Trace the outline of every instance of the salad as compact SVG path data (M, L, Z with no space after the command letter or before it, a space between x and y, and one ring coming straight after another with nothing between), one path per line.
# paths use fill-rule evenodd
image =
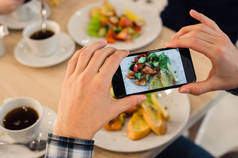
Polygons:
M87 31L88 35L92 36L93 37L105 37L108 43L114 43L117 41L131 41L134 39L139 37L141 33L143 25L145 24L143 20L137 15L135 14L131 11L127 9L124 10L124 14L119 16L116 12L115 8L110 2L106 1L105 1L101 7L91 9L90 14L90 21L88 25Z
M146 86L149 82L150 84L150 89L160 88L175 85L177 81L177 79L174 73L171 68L170 64L170 60L168 56L163 53L159 55L154 52L150 52L150 53L139 55L133 59L133 60L129 67L129 73L125 76L129 79L132 79L137 86Z

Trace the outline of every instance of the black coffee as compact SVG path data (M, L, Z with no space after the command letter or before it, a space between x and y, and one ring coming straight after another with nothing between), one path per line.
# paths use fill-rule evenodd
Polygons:
M24 2L24 4L30 2L32 0L24 0L23 4Z
M26 128L30 126L36 122L38 118L38 115L36 111L30 107L24 106L14 109L7 114L4 118L3 122L3 126L8 129L13 130L20 130Z
M50 30L47 30L44 32L40 30L41 31L38 31L34 33L29 37L32 39L37 40L41 40L46 39L54 35L54 32Z

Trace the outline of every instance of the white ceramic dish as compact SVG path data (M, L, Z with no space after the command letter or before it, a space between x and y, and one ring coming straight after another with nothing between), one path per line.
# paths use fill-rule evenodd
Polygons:
M17 45L14 52L15 57L18 62L24 65L32 67L47 67L55 65L60 63L66 60L71 57L75 50L75 44L69 36L64 33L60 33L59 36L60 36L59 39L60 40L58 49L52 54L50 56L42 57L35 55L32 53L25 40L21 40Z
M27 20L22 20L17 18L11 14L3 15L0 16L0 23L1 23L5 24L8 28L16 30L22 29L31 23L35 22L40 21L40 2L36 1L36 5L32 6L32 14L31 18L30 18ZM51 11L49 6L46 4L47 17L49 17L51 15Z
M146 8L140 3L134 3L127 0L110 0L110 2L114 5L118 15L122 15L124 10L125 9L129 9L136 13L137 14L144 19L146 24L145 25L142 30L141 36L131 42L118 42L118 40L115 44L109 45L119 49L135 50L143 47L149 44L157 38L160 33L162 29L162 23L157 10L152 10L154 9L148 10L147 6ZM68 26L68 31L74 40L79 44L83 46L88 45L92 43L101 39L106 39L104 38L100 38L92 37L87 34L87 30L90 19L89 14L89 12L92 8L101 6L103 1L99 1L101 2L93 3L85 7L80 9L74 14L72 16L69 21Z
M113 132L109 132L102 129L96 134L95 139L95 145L101 148L113 151L120 152L138 152L147 150L155 148L160 146L168 142L174 138L178 135L181 134L182 129L184 128L189 118L190 114L190 105L188 96L183 94L178 93L177 89L173 89L175 90L167 90L163 92L158 93L159 97L159 100L162 105L167 106L169 114L171 115L171 119L168 122L168 131L166 135L160 136L156 135L151 132L149 135L142 139L141 140L133 141L128 138L126 133L128 120L127 119L126 124L124 127L122 131Z
M1 158L37 158L42 156L45 154L45 150L39 151L40 152L35 151L35 152L29 150L29 149L22 145L0 145L0 152ZM54 124L57 117L57 115L55 112L48 108L44 106L43 107L43 115L41 124L39 128L39 135L41 135L41 139L46 140L48 136L48 133L51 133L53 129ZM2 134L0 130L0 141L2 140L6 141L11 142L12 140L9 136Z

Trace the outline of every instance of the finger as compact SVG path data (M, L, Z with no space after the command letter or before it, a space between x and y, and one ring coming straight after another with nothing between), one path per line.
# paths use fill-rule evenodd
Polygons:
M207 92L212 91L213 87L212 86L213 84L209 81L211 80L206 80L204 81L196 82L185 85L179 88L179 92L182 93L187 93L195 95L199 95Z
M117 51L111 55L108 59L103 65L99 74L100 75L104 77L108 82L111 82L113 76L117 70L120 64L120 63L124 57L125 58L127 55L128 57L129 51L123 50L119 50Z
M210 58L212 57L212 54L210 54L210 49L211 51L212 46L211 44L202 40L201 39L192 37L193 38L188 38L180 39L168 42L168 43L165 44L167 45L165 46L174 48L179 47L186 48L190 48L196 51L200 52Z
M16 0L15 2L18 4L21 4L25 1L23 0Z
M88 64L91 59L91 58L96 50L103 48L107 45L106 41L102 40L97 42L96 42L88 46L85 50L81 52L79 57L78 60L75 72L79 74L84 71Z
M69 60L66 72L66 76L68 76L72 74L75 70L78 60L80 53L80 52L84 51L87 47L88 46L84 46L84 47L74 53L73 57Z
M172 40L176 40L177 39L181 36L182 36L187 33L191 31L198 30L202 32L204 32L211 35L216 36L217 36L217 35L216 31L213 30L207 26L203 24L197 24L195 25L191 25L184 27L177 32L172 38Z
M216 44L216 38L213 36L209 34L205 33L201 31L194 30L192 31L191 31L179 37L179 39L193 38L197 38L211 44Z
M190 15L197 20L204 24L205 24L210 27L218 31L221 31L217 24L212 20L206 16L192 9L190 12Z
M111 47L106 47L108 48L104 48L96 51L93 56L88 65L88 66L85 71L87 71L89 73L98 73L99 71L99 70L105 61L107 57L108 57L116 51L116 49Z
M146 96L144 95L136 95L134 96L130 96L122 99L116 100L115 110L118 111L123 112L138 104L139 104L144 101L146 100Z

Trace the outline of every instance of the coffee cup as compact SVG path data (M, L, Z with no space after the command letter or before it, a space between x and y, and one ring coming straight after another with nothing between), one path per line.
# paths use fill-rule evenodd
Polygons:
M30 18L31 20L33 13L33 11L34 9L38 11L35 12L39 12L40 11L38 6L38 9L37 6L36 0L29 0L31 1L27 1L24 3L12 13L11 13L13 17L22 21L29 21Z
M48 56L55 52L58 47L59 43L59 37L60 29L59 25L55 22L51 21L47 21L46 24L46 30L48 33L48 31L54 34L51 34L51 36L44 36L44 33L42 36L43 38L40 37L41 34L39 34L39 38L33 38L34 34L36 34L40 32L42 32L41 29L41 23L39 22L33 23L29 25L25 28L23 32L23 36L28 45L31 50L35 55L45 57L43 56ZM37 34L36 36L38 36Z
M13 98L9 99L6 101L4 103L0 108L0 128L2 132L10 137L17 143L27 143L37 138L39 134L39 128L43 113L43 109L40 103L36 100L32 98L28 97L21 97L17 98ZM19 120L16 120L20 115L20 111L16 111L23 108L26 109L27 107L28 111L28 112L21 116L22 118L24 115L24 118L29 117L28 122L21 120L22 122L21 126L22 125L30 125L21 129L17 129L15 128L20 128L20 124ZM29 111L30 108L33 111ZM37 113L37 117L35 116ZM15 122L12 121L14 120Z

